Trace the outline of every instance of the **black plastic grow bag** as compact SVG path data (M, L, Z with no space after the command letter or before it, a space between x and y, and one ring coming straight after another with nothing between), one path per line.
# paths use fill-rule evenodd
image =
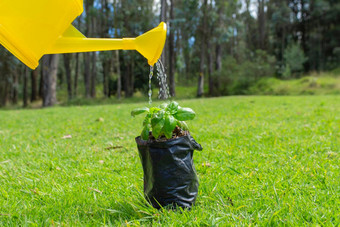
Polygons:
M190 208L195 202L198 192L198 179L193 162L193 154L194 150L202 150L201 145L196 142L192 136L189 133L188 135L174 139L168 140L164 142L151 141L145 141L138 137L136 139L140 158L142 163L144 174L144 192L145 196L152 206L158 209L165 206L171 205L174 207L179 206L185 208Z

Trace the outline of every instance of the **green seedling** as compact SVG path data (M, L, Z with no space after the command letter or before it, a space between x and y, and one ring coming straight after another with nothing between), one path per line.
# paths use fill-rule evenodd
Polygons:
M148 107L134 109L131 113L131 116L135 117L137 115L145 113L146 114L145 118L143 122L143 129L141 134L142 140L149 140L149 132L151 131L153 136L157 139L164 135L167 139L171 139L176 126L180 128L185 131L188 131L188 127L185 121L192 120L194 119L196 114L192 109L180 107L178 103L174 101L168 103L164 103L157 107L147 108Z

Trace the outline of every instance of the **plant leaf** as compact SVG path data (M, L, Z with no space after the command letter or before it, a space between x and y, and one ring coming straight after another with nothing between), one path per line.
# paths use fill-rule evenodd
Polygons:
M185 123L187 122L181 121L176 122L178 123L178 125L182 130L187 131L189 130L189 128L187 124Z
M152 107L153 108L150 108L149 112L151 113L149 114L154 114L160 111L161 109L156 107Z
M160 109L164 109L165 110L167 108L169 104L167 103L162 103L159 107Z
M171 114L176 114L179 107L179 104L177 102L173 101L168 105L167 109L168 107L168 109Z
M172 138L172 135L175 128L177 124L177 122L173 116L171 115L166 115L165 120L164 128L164 132L165 136L169 139Z
M151 113L147 114L143 122L143 126L148 125L150 124L151 114L149 114Z
M148 123L147 125L145 125L142 131L141 136L143 140L148 140L149 136L149 133L150 129Z
M158 122L158 123L153 125L152 128L152 132L153 136L157 139L159 137L164 126L165 120L163 118L159 121Z
M132 111L131 112L131 116L135 117L137 115L141 114L145 112L149 112L149 108L145 107L141 108L137 108Z
M182 121L192 120L194 119L196 114L195 113L192 109L188 108L180 108L182 107L178 108L177 112L174 116L177 120Z
M151 121L152 128L152 132L153 136L157 139L160 135L164 126L165 122L164 115L164 111L160 111L155 114L153 114Z

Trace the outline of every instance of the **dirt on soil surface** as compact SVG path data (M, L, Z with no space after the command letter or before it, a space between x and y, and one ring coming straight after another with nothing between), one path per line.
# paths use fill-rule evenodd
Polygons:
M185 136L189 134L189 132L187 131L182 130L180 127L176 126L175 130L173 131L173 135L171 139L174 139ZM155 139L155 138L151 133L150 131L149 140L150 141L164 142L170 139L167 139L164 135L157 139Z

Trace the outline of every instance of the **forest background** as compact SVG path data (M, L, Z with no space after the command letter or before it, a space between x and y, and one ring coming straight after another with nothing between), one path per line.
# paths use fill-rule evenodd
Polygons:
M185 98L232 95L297 95L320 94L340 94L340 2L336 0L157 0L84 0L84 13L74 21L74 25L87 36L107 38L120 37L135 37L157 26L161 20L168 23L168 37L161 60L165 66L171 95L178 98ZM148 83L149 67L146 60L138 53L133 51L116 51L53 55L44 56L36 70L32 71L20 62L4 48L0 45L0 107L11 106L17 107L52 106L58 104L90 104L119 102L123 100L145 100L148 92ZM157 80L153 80L154 89L158 86Z

